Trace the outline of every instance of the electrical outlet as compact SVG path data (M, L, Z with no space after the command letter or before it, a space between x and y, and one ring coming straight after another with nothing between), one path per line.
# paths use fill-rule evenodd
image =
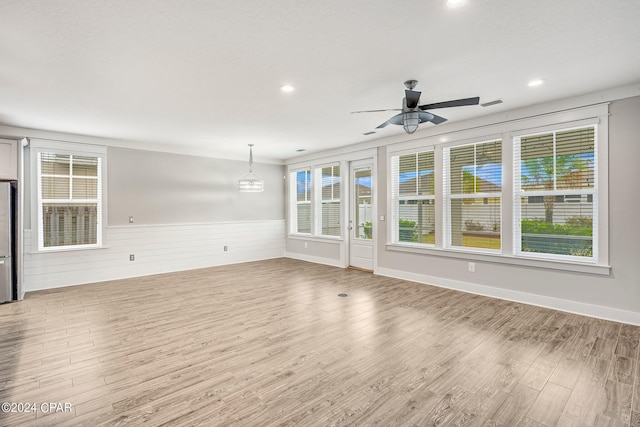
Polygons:
M475 272L475 263L469 262L468 265L468 271L471 272Z
M304 242L304 248L307 249L308 247L308 242Z
M135 256L134 254L130 254L129 258L131 262L132 261L135 261Z
M129 223L134 223L134 216L129 216Z
M228 251L228 247L226 244L224 247L224 251Z

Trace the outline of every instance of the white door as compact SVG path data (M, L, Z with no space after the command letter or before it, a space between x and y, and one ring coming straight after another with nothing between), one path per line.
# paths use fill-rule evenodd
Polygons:
M373 201L373 176L372 172L373 166L372 160L368 159L363 161L351 162L350 169L350 185L349 230L350 234L349 239L349 266L367 270L373 270L373 255L374 251L373 244L373 226L374 220Z

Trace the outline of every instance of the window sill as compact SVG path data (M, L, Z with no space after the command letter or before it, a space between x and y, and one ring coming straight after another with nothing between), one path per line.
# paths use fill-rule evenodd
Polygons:
M342 237L336 236L335 237L331 236L315 236L303 234L288 234L287 237L288 239L299 240L310 241L314 241L323 243L327 243L340 242L344 240Z
M87 251L91 251L109 249L109 246L103 246L97 247L64 247L52 249L40 250L30 251L29 254L32 255L37 255L55 253L70 252Z
M610 275L611 266L605 265L589 264L583 263L533 259L500 254L489 254L479 253L472 251L445 249L432 247L424 248L413 245L391 244L386 244L386 250L429 255L491 263L528 267L569 271L607 276Z

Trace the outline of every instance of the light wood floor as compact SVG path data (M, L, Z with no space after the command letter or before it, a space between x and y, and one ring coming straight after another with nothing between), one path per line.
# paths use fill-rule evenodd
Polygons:
M445 425L538 426L640 425L640 379L637 367L640 328L353 271L285 259L279 259L29 293L24 301L0 306L0 402L71 402L71 413L0 414L0 425L137 425L146 420L151 425L337 426L342 425L418 426Z

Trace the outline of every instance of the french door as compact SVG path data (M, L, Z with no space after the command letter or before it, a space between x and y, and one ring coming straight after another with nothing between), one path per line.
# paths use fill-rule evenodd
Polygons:
M372 159L352 161L350 165L349 218L349 265L356 268L373 271L374 237L373 233L374 213L373 206L374 198L373 185L373 163Z

